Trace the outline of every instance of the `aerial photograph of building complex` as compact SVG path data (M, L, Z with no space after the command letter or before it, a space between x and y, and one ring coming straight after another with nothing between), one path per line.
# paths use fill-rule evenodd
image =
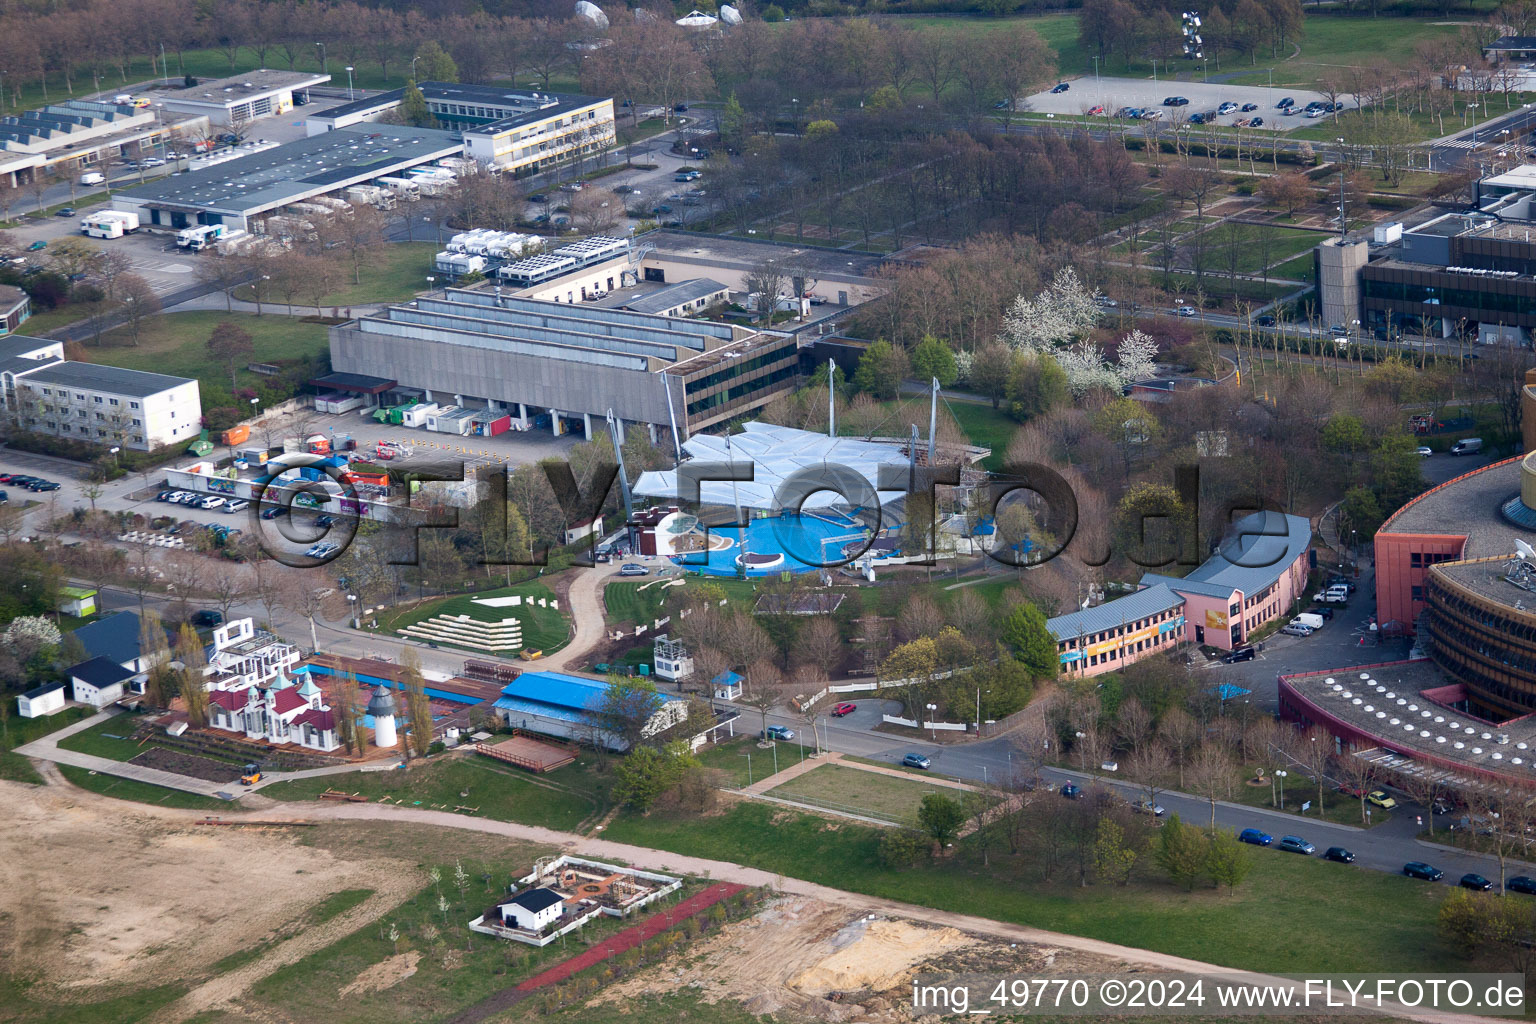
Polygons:
M0 0L0 880L0 1022L7 1024L755 1024L1355 1017L1440 1023L1526 1017L1536 926L1536 0L784 0L357 2Z

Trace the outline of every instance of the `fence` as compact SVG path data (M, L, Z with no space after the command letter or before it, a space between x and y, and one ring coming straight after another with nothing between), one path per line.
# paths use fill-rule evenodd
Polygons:
M970 727L963 723L940 723L930 722L920 723L915 720L902 718L886 714L882 716L882 722L912 728L924 728L940 731L969 731Z
M878 682L869 682L867 683L856 683L840 685L831 685L827 687L827 692L832 693L840 693L863 692L872 691L878 689L880 685Z

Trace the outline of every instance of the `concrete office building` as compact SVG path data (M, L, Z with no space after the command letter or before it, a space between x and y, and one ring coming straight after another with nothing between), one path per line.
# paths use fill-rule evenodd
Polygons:
M575 158L598 153L616 144L613 99L458 83L424 82L418 85L428 108L443 128L462 133L465 153L483 165L492 165L518 176L530 175ZM306 120L307 133L313 137L340 128L374 121L402 105L405 89L398 89L329 109Z
M168 110L206 117L211 125L223 128L238 128L265 117L279 116L307 103L309 88L331 81L330 74L302 73L264 69L259 69L236 76L203 82L187 88L154 94L154 101Z
M1360 318L1364 331L1383 337L1410 334L1447 337L1463 334L1484 343L1529 343L1536 322L1536 165L1528 165L1478 181L1475 201L1464 210L1447 212L1426 207L1402 225L1379 226L1370 241L1324 242L1318 249L1320 297L1330 325Z
M197 380L101 365L66 361L46 363L39 368L16 373L15 387L16 418L23 429L69 439L146 450L182 442L197 435L203 426Z
M610 407L619 420L669 432L680 442L692 433L757 408L791 387L799 371L798 345L793 336L694 319L674 318L452 288L330 328L332 376L317 382L326 387L376 395L411 394L441 405L506 412L523 429L546 422L556 435L575 429L590 440Z
M220 224L261 234L265 217L293 204L322 195L344 192L350 186L363 184L450 156L462 155L463 146L457 135L446 131L378 124L343 128L325 135L307 138L176 177L170 177L115 193L112 208L139 213L142 226L178 229L197 224Z
M139 108L107 102L72 99L21 113L0 117L0 182L18 186L31 182L36 174L76 175L107 159L136 158L158 152L164 142L178 134L194 134L208 126L205 118L194 115L162 119L153 108Z

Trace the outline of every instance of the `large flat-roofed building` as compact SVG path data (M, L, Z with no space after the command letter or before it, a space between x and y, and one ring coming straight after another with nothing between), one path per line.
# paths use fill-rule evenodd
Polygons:
M325 135L306 138L225 163L118 192L112 201L115 209L139 213L142 225L178 229L197 224L219 224L260 233L262 218L292 204L385 177L450 156L462 155L463 146L455 132L378 124L342 128Z
M30 182L35 174L77 174L103 161L147 155L170 137L207 124L201 117L161 118L154 109L108 102L70 99L17 114L0 117L0 183L19 185Z
M320 73L302 73L259 68L237 76L203 82L182 89L153 94L155 102L170 110L207 117L210 124L222 127L237 128L266 117L279 116L307 103L309 88L331 81L331 75Z
M1329 241L1319 248L1320 298L1330 323L1346 326L1349 319L1359 318L1365 331L1384 337L1406 334L1447 337L1463 333L1485 343L1531 341L1536 324L1536 165L1527 165L1478 181L1475 201L1463 210L1449 211L1427 208L1410 217L1418 222L1378 226L1371 240Z
M63 360L63 345L61 341L13 334L0 339L0 408L14 413L16 380L18 376L47 364Z
M635 240L640 252L640 279L665 285L707 277L736 292L749 292L748 278L758 266L771 262L783 272L786 292L798 292L816 302L848 307L869 301L890 290L878 273L887 260L871 254L721 236L701 235L669 230L652 231Z
M45 363L37 369L15 374L17 422L26 430L105 445L114 444L145 451L183 441L198 434L202 427L199 386L196 380L155 373L87 363L66 361Z
M391 306L331 329L331 362L336 373L424 392L426 400L444 406L505 411L523 428L546 422L557 435L576 429L591 438L594 417L599 423L610 408L621 421L669 430L679 439L760 406L791 387L799 370L798 345L792 336L695 319L673 318L452 287L408 303Z
M418 86L430 111L443 128L462 132L466 154L484 165L494 165L517 176L532 174L568 160L601 152L616 143L613 99L471 84L424 82ZM374 121L402 105L405 90L398 89L328 109L307 120L308 135L315 136L343 127Z

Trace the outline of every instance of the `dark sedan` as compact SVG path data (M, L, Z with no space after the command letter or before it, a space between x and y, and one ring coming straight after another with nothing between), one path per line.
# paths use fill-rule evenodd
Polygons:
M1458 883L1460 887L1485 892L1492 891L1494 887L1491 881L1482 875L1474 873L1467 873L1462 876Z
M1402 872L1405 876L1433 882L1441 880L1444 876L1443 871L1423 862L1408 862L1403 866Z
M1321 855L1323 859L1340 863L1353 863L1356 859L1353 853L1344 848L1343 847L1330 847Z

